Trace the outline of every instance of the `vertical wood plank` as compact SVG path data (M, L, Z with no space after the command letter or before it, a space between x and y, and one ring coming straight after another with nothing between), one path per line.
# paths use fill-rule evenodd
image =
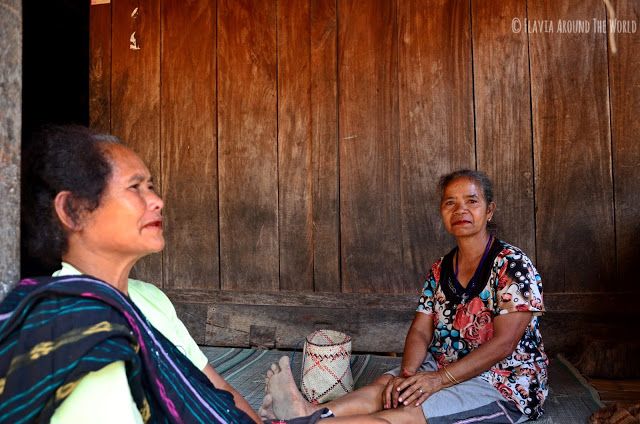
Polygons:
M412 0L399 2L399 81L400 133L403 261L406 272L404 292L413 292L421 285L420 276L429 271L432 262L452 248L452 240L446 234L439 215L439 196L437 184L440 175L462 167L474 167L473 107L469 2L442 0Z
M187 2L179 0L164 0L162 15L162 61L161 65L162 83L161 95L162 159L162 176L167 228L165 237L167 242L164 253L164 287L219 289L218 228L216 119L215 106L216 91L215 4L207 0Z
M0 7L0 112L0 172L0 240L0 302L17 282L20 276L20 179L21 159L22 97L23 54L22 47L22 20L23 16L22 1L10 0L2 3L4 7Z
M314 290L320 292L337 292L341 291L340 272L339 211L338 190L338 146L337 95L337 19L336 0L310 0L311 26L311 109L313 177L313 242Z
M239 1L221 0L218 5L218 123L221 283L223 289L278 290L278 196L277 157L276 40L276 3L267 1Z
M358 292L396 293L403 291L402 259L400 229L397 76L397 42L396 1L346 0L338 3L339 78L340 200L343 292Z
M637 28L640 23L640 3L632 1L615 1L614 5L618 21L636 22L636 34L623 32L616 34L618 54L609 54L610 88L611 96L614 173L615 192L616 246L619 280L606 289L621 291L638 289L635 267L640 261L640 121L637 114L640 109L640 37Z
M588 33L554 33L531 33L529 39L530 47L534 145L537 261L547 292L580 292L609 290L610 284L614 284L615 252L613 225L613 210L607 69L606 35L592 31ZM529 1L528 10L530 21L549 20L555 25L560 20L573 21L605 18L604 5L598 0Z
M472 4L475 106L477 155L478 169L486 172L494 180L497 209L494 221L497 225L498 236L521 248L535 261L535 240L533 162L531 124L529 62L527 33L523 31L517 32L512 31L512 19L517 18L523 21L526 17L526 4L518 0L505 0L498 2L474 0Z
M111 132L111 24L111 4L91 5L89 13L90 19L89 29L90 33L90 45L89 92L89 126L95 130L107 133Z
M156 187L161 193L160 156L160 0L118 0L112 4L112 132L138 153L149 168L156 181ZM162 285L162 254L154 254L138 262L135 268L136 277L158 285Z
M279 218L280 290L313 291L312 176L311 116L310 77L311 70L309 2L296 0L278 0L277 8L278 93L278 140Z

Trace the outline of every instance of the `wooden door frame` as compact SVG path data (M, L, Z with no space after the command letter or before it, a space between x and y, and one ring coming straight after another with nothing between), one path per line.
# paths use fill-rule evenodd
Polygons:
M0 301L4 297L17 281L19 277L20 267L20 178L21 140L22 116L21 112L22 102L22 2L18 0L3 0L0 9L0 108L3 112L0 116L0 197L0 255Z

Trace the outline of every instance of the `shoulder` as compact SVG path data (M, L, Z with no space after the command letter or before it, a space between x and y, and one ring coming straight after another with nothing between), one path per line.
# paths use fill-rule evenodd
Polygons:
M165 293L155 285L139 280L133 279L129 279L129 286L128 288L130 297L135 303L139 305L139 301L146 303L152 304L159 308L166 307L173 309L173 305Z
M153 285L139 280L135 280L129 279L129 295L133 301L153 326L178 348L199 369L203 369L208 362L207 358L201 351L178 316L175 308L168 297L160 289Z
M496 240L501 245L501 249L496 257L495 262L496 264L504 266L506 264L518 263L525 264L528 266L533 266L533 264L529 257L523 252L523 250L502 240Z
M444 257L441 257L431 265L431 270L433 273L433 271L441 269Z
M494 264L494 272L498 273L499 287L504 287L506 280L522 282L528 281L534 283L541 284L541 278L533 263L529 257L519 248L501 240L498 240L501 244L502 249L496 257Z
M166 297L166 295L156 286L150 283L140 280L130 278L128 281L130 291L134 291L137 293L142 293L155 296L159 296Z
M430 271L426 279L428 281L432 279L435 281L433 282L437 282L441 279L440 278L442 267L444 257L440 257L437 261L433 263L430 269Z
M501 248L502 248L500 252L499 257L505 257L509 258L518 259L521 257L527 257L523 250L503 240L499 239L495 241L500 244Z
M34 319L39 320L43 316L48 316L47 320L59 322L64 322L68 325L75 325L84 324L93 319L98 320L106 320L117 322L120 315L117 305L118 300L113 294L113 289L104 283L96 284L95 280L85 278L81 276L65 276L61 277L44 277L24 279L10 292L0 308L0 312L17 312L25 310L29 312L20 319ZM77 315L80 319L79 321L69 318Z

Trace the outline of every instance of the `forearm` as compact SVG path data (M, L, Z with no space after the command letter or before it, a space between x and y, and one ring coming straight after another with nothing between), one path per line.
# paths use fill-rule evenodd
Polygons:
M243 411L257 423L261 423L262 421L255 411L251 407L241 394L237 390L227 383L226 387L223 389L230 392L233 396L235 405Z
M483 372L488 370L493 366L513 353L525 330L532 316L530 312L514 312L494 318L494 337L475 349L466 356L458 361L449 365L446 370L448 372L441 371L442 382L449 386L461 382L479 375Z
M513 352L510 341L501 340L495 338L486 342L463 358L451 364L446 367L446 372L443 370L439 371L441 380L444 387L449 387L464 381L475 377L488 370L497 363Z
M436 372L421 372L405 379L397 386L397 394L394 392L393 407L397 406L399 402L406 406L410 404L418 405L434 393L444 388L455 385L480 374L508 355L506 352L508 344L504 344L499 338L487 342L462 359Z
M415 374L425 359L432 337L432 329L428 322L432 319L431 316L419 313L414 320L405 340L404 350L401 368L401 372L404 377Z
M405 344L401 368L402 375L406 376L414 374L419 368L425 359L428 347L428 344L422 337L409 333L406 339Z

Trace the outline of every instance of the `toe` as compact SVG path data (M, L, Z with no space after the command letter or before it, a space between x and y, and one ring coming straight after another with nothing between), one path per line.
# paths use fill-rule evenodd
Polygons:
M263 420L272 420L276 419L276 417L272 410L268 410L261 407L258 411L259 417Z
M275 415L273 412L272 406L273 400L270 394L266 394L264 398L261 406L258 411L259 416L264 420L269 419L276 419Z
M272 407L273 399L271 395L270 394L266 394L263 399L263 401L261 407L266 409L270 409Z
M282 356L279 361L279 365L281 369L290 368L290 361L288 356Z

